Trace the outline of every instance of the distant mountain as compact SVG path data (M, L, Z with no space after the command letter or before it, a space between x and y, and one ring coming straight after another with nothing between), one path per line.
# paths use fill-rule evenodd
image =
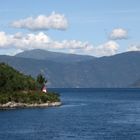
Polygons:
M62 53L54 52L38 49L34 49L36 50L25 51L20 53L14 56L17 56L15 57L29 58L41 60L48 60L60 62L78 62L83 61L95 59L94 58L93 56L83 55L85 56L81 55L70 54Z
M5 62L9 64L24 73L30 75L35 76L40 72L44 74L48 80L48 86L51 87L67 87L95 88L106 88L129 87L140 78L140 52L125 52L127 53L118 54L113 56L97 58L88 59L84 56L80 56L80 60L81 61L73 61L66 60L71 63L66 63L66 61L59 61L62 59L57 60L52 57L52 59L42 59L44 60L39 59L27 58L19 57L19 55L13 56L0 56L0 60L1 62ZM79 56L74 55L75 57L79 57Z
M132 86L130 87L140 88L140 79L138 80L129 86Z

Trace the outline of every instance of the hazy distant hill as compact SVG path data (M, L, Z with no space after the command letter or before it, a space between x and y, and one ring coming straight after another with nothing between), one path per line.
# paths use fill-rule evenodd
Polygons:
M140 89L140 79L138 80L129 86L134 87L138 88L139 87Z
M4 56L0 56L0 61L4 61L13 66L19 70L27 74L32 74L30 75L35 76L40 72L41 72L45 74L49 82L49 84L48 82L49 87L86 87L84 88L91 87L127 87L131 85L135 82L140 78L140 52L126 52L128 53L124 53L113 56L108 57L96 58L88 59L84 56L80 56L80 57L80 61L72 61L74 60L70 61L66 58L64 62L63 59L56 58L48 59L39 60L37 56L38 59L24 58L22 58L27 56L22 53L20 55L16 55L16 57ZM34 51L29 52L35 57L33 53ZM74 55L75 57L79 57L79 56ZM72 62L70 63L65 63L67 62ZM62 54L59 56L62 57ZM22 55L22 57L18 56ZM56 54L59 55L59 53ZM66 55L68 54L63 54ZM72 59L74 58L69 58Z
M82 56L84 55L67 54L65 53L60 53L48 51L39 49L34 49L36 50L25 51L16 55L18 57L29 58L41 60L51 60L57 62L55 61L60 62L76 62L89 60L94 59L94 57L86 55Z

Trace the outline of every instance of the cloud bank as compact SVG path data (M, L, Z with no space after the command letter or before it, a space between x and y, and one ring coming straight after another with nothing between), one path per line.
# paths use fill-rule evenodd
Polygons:
M52 12L52 14L48 16L42 15L40 15L34 18L32 17L30 17L23 19L15 21L11 24L12 26L13 27L18 28L22 28L30 30L47 30L52 29L63 30L67 29L68 25L68 21L64 15L58 13Z
M117 28L113 30L110 35L110 39L115 40L127 39L128 37L128 31L124 29L120 28Z
M12 24L13 27L27 29L31 31L40 31L36 33L29 33L25 34L19 33L11 34L7 34L4 32L0 32L0 49L8 49L19 50L16 52L20 52L26 50L37 49L41 49L60 52L77 54L88 55L97 56L97 57L114 55L118 52L119 46L119 45L115 40L125 39L128 38L128 31L122 28L117 28L112 31L110 35L110 40L106 42L96 46L86 41L84 42L77 40L64 40L60 41L54 40L42 31L43 30L55 29L58 30L66 30L68 27L68 21L64 15L58 13L52 12L49 16L41 15L38 16L34 18L35 17L30 17L23 19L15 21ZM139 48L135 46L132 47L128 49L130 50L138 50Z
M132 46L128 47L127 51L140 51L140 45L130 45Z
M115 41L109 41L100 45L96 46L94 46L88 42L84 42L76 40L68 40L58 41L54 40L44 33L42 32L40 32L36 34L31 33L29 34L15 33L17 34L7 34L4 32L0 32L0 48L3 49L7 49L11 48L12 49L16 49L19 51L29 50L34 49L43 49L52 51L56 51L63 52L87 55L91 55L99 57L102 56L107 56L116 54L118 50L119 46Z

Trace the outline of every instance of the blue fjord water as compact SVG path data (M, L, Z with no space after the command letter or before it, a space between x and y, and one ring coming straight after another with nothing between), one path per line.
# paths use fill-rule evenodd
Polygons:
M42 109L18 109L12 110L0 111L0 140L140 140L140 90L136 89L81 89L77 90L73 89L61 90L59 88L59 92L61 92L61 97L63 104L61 107Z

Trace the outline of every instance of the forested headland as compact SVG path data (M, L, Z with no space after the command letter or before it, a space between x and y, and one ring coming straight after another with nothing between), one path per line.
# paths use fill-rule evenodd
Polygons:
M41 74L38 75L36 79L35 79L30 76L25 75L20 72L16 70L10 66L4 63L0 63L0 104L5 104L9 102L21 103L32 104L38 104L49 103L60 102L59 94L53 92L49 92L49 91L46 93L42 92L42 87L47 81L43 75Z

